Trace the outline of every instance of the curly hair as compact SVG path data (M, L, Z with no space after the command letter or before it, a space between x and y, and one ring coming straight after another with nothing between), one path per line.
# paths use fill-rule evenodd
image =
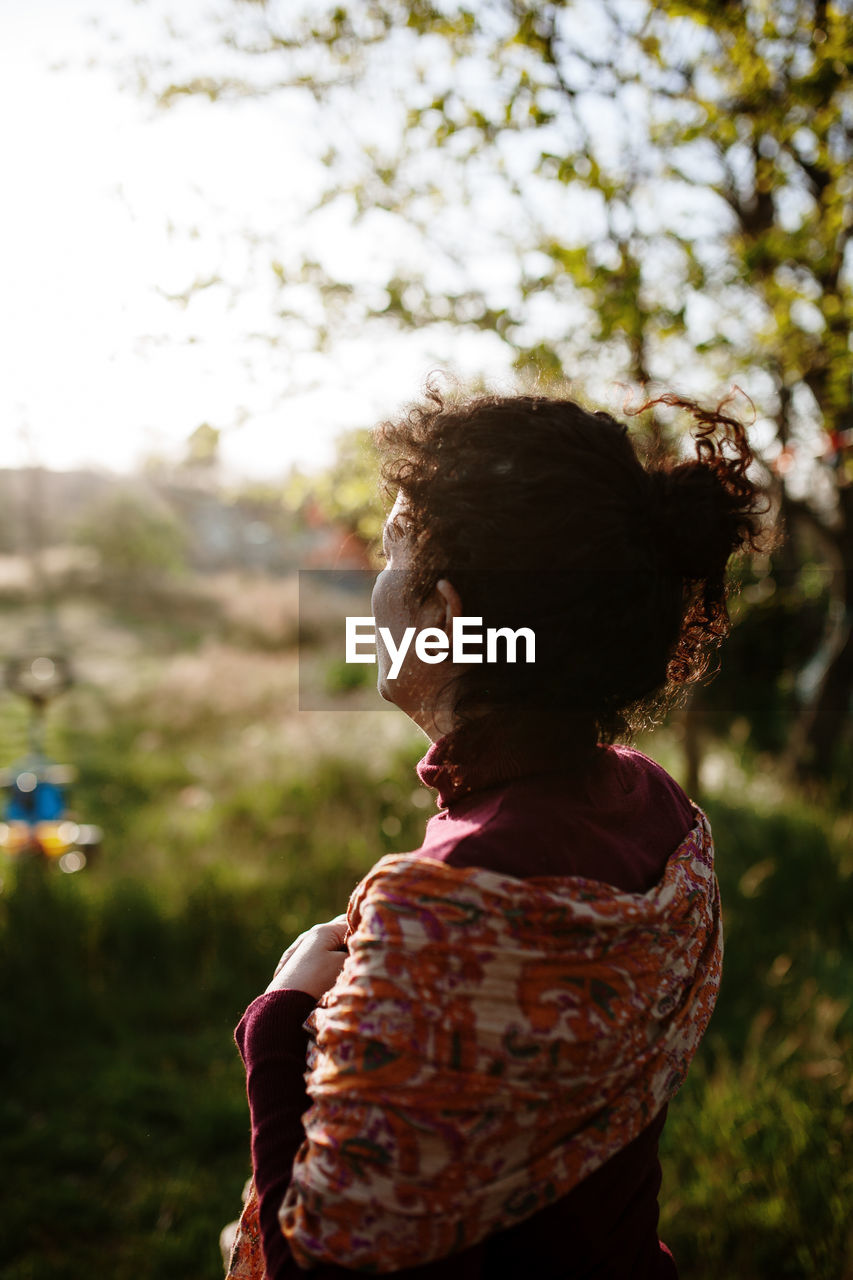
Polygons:
M456 678L454 713L460 727L476 718L485 732L496 717L505 723L532 710L558 727L561 741L588 746L628 738L657 722L687 687L707 674L710 655L729 633L727 565L733 553L770 550L779 540L773 527L760 519L770 508L769 496L746 475L753 456L743 425L725 411L726 400L713 411L672 393L643 404L634 415L661 403L681 409L692 418L696 458L682 462L664 443L642 463L625 424L564 397L484 395L448 402L429 384L425 401L373 430L385 492L402 491L414 552L404 594L410 607L425 601L443 576L457 587L466 614L480 616L487 627L528 625L536 634L536 663L472 666ZM470 714L488 707L491 719Z

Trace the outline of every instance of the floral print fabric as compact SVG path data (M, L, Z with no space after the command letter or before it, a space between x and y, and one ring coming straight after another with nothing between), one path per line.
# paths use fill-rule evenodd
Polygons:
M680 1087L712 1014L719 988L724 949L712 835L706 815L694 804L695 825L670 857L661 880L645 894L633 894L584 877L518 879L475 868L457 869L412 853L383 857L355 890L349 904L348 954L341 975L305 1023L315 1038L309 1052L307 1086L313 1104L304 1117L305 1136L280 1213L281 1226L297 1264L308 1269L320 1260L372 1272L387 1272L441 1258L520 1221L562 1196L640 1133ZM264 1273L255 1200L249 1197L232 1257L231 1280L260 1280Z

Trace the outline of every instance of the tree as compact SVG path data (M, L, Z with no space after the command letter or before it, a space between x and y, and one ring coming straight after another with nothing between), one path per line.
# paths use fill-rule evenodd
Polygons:
M337 522L367 549L374 550L381 540L383 516L376 474L376 463L367 429L354 429L343 434L337 439L335 457L331 465L321 471L308 475L294 467L285 483L285 497L291 508L305 512L316 506L323 519Z
M846 725L853 691L853 411L851 407L853 280L850 241L853 224L853 24L848 0L595 0L477 0L462 9L439 0L354 0L350 4L244 2L235 4L226 40L243 70L158 86L164 106L200 92L215 100L252 92L311 93L331 137L325 156L331 181L320 204L347 206L357 226L405 225L422 250L388 266L383 286L325 269L321 253L290 271L275 263L285 311L291 291L313 286L343 324L390 318L406 327L453 326L495 333L512 350L519 376L546 382L569 371L645 384L656 381L705 395L734 382L746 387L760 410L755 432L790 540L770 565L771 574L796 576L803 537L817 539L828 570L835 631L819 681L794 736L799 771L828 772ZM653 417L644 424L652 436L668 427Z
M188 436L187 441L186 455L184 465L187 467L213 471L219 462L220 431L207 423L203 423Z

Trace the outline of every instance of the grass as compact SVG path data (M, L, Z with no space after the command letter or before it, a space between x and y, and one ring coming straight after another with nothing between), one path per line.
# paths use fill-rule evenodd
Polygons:
M216 1222L230 1216L246 1159L246 1115L239 1064L229 1037L246 986L258 981L260 956L250 928L240 927L233 901L204 887L181 911L166 917L147 889L122 885L96 899L81 892L80 882L44 876L40 868L26 867L7 901L2 957L3 1003L17 1005L15 1021L3 1019L4 1082L2 1120L7 1168L19 1171L4 1194L4 1277L36 1277L217 1275Z
M339 912L358 878L384 852L417 847L433 802L413 774L425 740L394 714L294 713L296 678L293 657L199 633L178 653L129 644L103 622L97 637L107 679L93 671L51 716L48 750L81 768L74 799L80 817L105 827L101 858L76 877L28 863L0 868L0 1130L5 1181L0 1221L0 1276L5 1280L73 1280L95 1274L118 1280L211 1280L222 1275L218 1231L237 1213L249 1163L244 1076L231 1034L244 1008L265 985L282 947L308 924ZM746 772L701 800L714 830L726 932L723 986L708 1033L680 1094L672 1101L662 1143L661 1235L674 1250L683 1280L749 1280L785 1276L832 1280L853 1275L853 1143L853 877L850 858L851 817L759 785ZM11 700L0 708L6 755L19 751L24 723ZM642 746L676 772L674 748L664 735Z
M109 1275L116 1278L221 1275L217 1233L236 1213L248 1166L248 1123L243 1072L231 1034L245 1007L265 985L282 947L311 922L338 913L358 879L388 842L376 820L394 804L388 779L384 799L373 792L359 768L327 760L303 778L295 778L273 793L294 821L291 832L262 846L273 808L270 788L239 788L215 804L218 858L200 870L179 859L183 833L169 844L180 868L173 876L149 881L143 873L146 837L136 847L135 870L120 872L104 858L90 873L68 878L30 861L8 870L0 907L0 1045L3 1081L0 1121L6 1165L20 1173L4 1196L0 1275L9 1280ZM140 774L153 779L156 801L149 795L149 809L169 809L169 772L162 761L153 773L147 756L127 772L123 830L133 829L131 800L139 806L143 833L155 829L157 821L141 800ZM253 874L226 858L238 831ZM400 795L410 785L400 764Z
M661 1146L663 1177L659 1234L671 1247L684 1277L817 1277L834 1280L849 1274L853 1177L848 1156L851 1125L849 1099L827 1079L808 1079L797 1060L773 1066L775 1036L736 1055L719 1054L712 1069L708 1064L709 1055L700 1050L680 1095L671 1103Z

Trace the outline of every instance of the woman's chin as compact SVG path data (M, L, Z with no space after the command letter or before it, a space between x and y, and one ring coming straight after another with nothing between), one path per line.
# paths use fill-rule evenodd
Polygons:
M385 675L380 673L377 680L377 691L382 699L395 705L400 706L399 693L396 682L390 679Z
M396 706L414 722L420 728L427 732L425 726L427 718L423 700L414 695L410 689L396 681L380 676L377 681L377 691L382 699Z

